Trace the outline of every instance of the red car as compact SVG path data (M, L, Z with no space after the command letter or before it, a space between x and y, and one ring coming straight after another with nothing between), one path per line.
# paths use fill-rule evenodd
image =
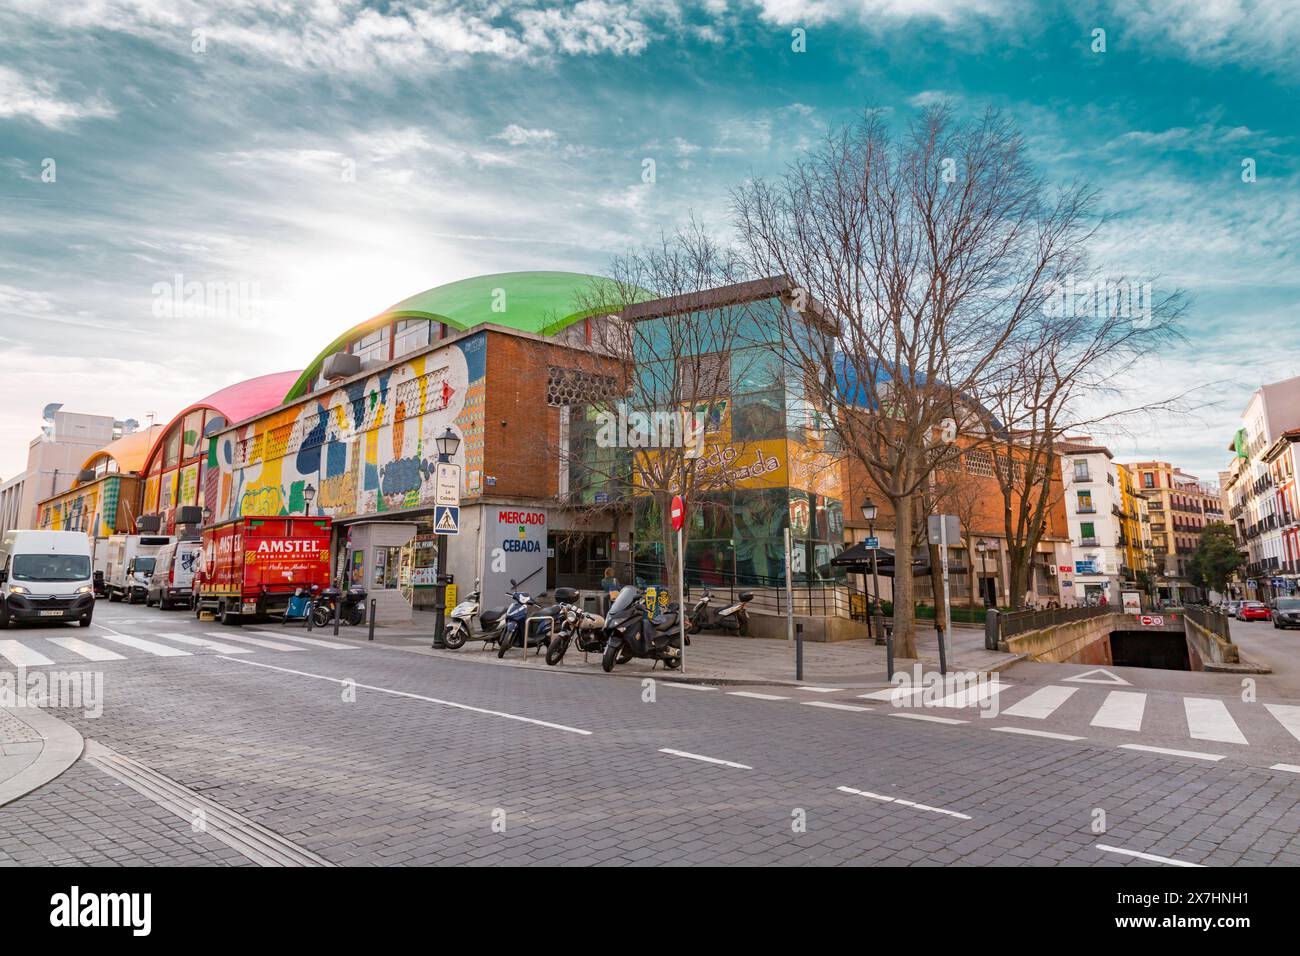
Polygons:
M1239 611L1239 619L1245 621L1268 621L1272 619L1272 614L1269 608L1265 604L1258 602L1246 602Z

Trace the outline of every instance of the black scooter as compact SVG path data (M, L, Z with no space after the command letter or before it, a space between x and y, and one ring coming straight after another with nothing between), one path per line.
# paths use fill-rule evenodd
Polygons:
M681 665L682 631L678 605L670 603L665 611L651 618L646 617L646 609L643 602L644 591L630 585L621 590L606 615L605 632L606 642L601 665L605 672L611 672L615 664L635 658L649 659L663 662L666 668L675 669Z
M313 628L327 628L334 621L335 607L340 598L339 588L331 586L314 594L311 611ZM340 622L355 626L362 624L365 619L365 606L367 591L362 586L352 586L343 594L341 606L339 610Z
M711 606L712 594L706 587L701 597L693 607L688 619L688 633L693 634L705 630L717 630L745 637L749 636L749 620L746 608L748 603L752 601L754 596L751 592L742 592L738 594L738 601L717 611Z

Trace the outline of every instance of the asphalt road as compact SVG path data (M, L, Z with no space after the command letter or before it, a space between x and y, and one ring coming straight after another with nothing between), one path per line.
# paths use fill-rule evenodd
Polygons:
M94 627L11 630L0 670L26 654L29 670L102 672L105 705L97 718L68 707L51 710L87 738L87 756L54 782L0 809L0 864L254 864L270 862L341 864L563 863L1132 865L1300 863L1300 743L1284 698L1243 701L1239 684L1153 674L1022 665L980 700L998 700L998 715L981 706L904 706L839 688L689 687L640 676L592 675L441 659L294 630L201 625L191 614L100 603ZM1133 696L1106 706L1113 692L1145 697L1135 730Z

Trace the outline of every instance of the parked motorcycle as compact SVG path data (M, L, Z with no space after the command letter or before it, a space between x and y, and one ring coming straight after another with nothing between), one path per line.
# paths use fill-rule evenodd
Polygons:
M503 632L498 641L497 658L503 658L508 650L515 647L533 647L549 646L553 616L559 610L557 606L543 607L537 604L528 592L516 591L511 595L512 601L504 615L505 624Z
M324 628L332 624L335 614L335 606L340 602L340 590L332 586L319 591L314 597L311 611L313 628ZM341 622L354 626L362 624L365 619L365 605L367 593L364 587L354 586L342 594L339 616Z
M749 636L749 620L746 608L755 596L750 592L740 592L738 601L717 611L711 605L711 592L706 588L690 612L687 629L688 634L694 634L704 630L717 630L745 637Z
M679 606L670 603L665 611L647 619L643 602L644 591L632 586L622 588L607 614L605 628L606 643L602 657L602 669L609 673L617 663L636 658L650 659L663 662L666 668L673 669L680 667L682 634Z
M488 644L499 641L506 629L506 609L501 607L479 610L481 594L476 581L476 587L466 600L459 603L450 612L449 619L444 628L444 643L448 649L460 649L469 639L483 640L485 649ZM475 628L474 620L477 615L479 627Z
M551 639L546 652L546 664L553 666L560 663L571 643L576 643L577 649L583 652L603 652L605 641L605 618L585 611L577 605L580 596L577 589L561 587L555 590L558 610L555 616Z

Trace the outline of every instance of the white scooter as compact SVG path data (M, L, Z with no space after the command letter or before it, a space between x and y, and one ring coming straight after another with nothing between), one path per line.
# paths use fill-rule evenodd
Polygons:
M505 632L506 621L505 608L484 609L480 614L479 605L481 594L476 581L476 588L467 598L452 609L444 628L444 643L448 649L458 649L471 639L483 640L485 646L498 641ZM476 616L478 620L478 627L473 623Z
M752 592L742 592L737 595L739 599L736 603L715 612L711 606L711 592L706 588L701 597L693 606L688 619L687 634L694 634L704 630L717 630L741 636L749 636L749 620L746 607L754 598Z

